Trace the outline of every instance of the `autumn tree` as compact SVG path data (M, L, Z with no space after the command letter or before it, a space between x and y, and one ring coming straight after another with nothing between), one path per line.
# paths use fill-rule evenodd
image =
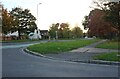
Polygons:
M95 0L92 2L96 5L94 9L98 8L99 9L103 10L106 14L104 19L113 25L113 27L119 30L120 30L119 20L120 16L119 14L120 8L120 1L118 0L99 0L95 1Z
M96 10L92 10L89 15L87 21L88 19L88 24L87 28L89 28L88 33L90 36L94 36L103 37L101 38L106 37L111 37L116 34L117 31L118 30L113 27L112 26L109 22L106 22L104 18L106 14L103 10L95 9Z
M62 23L60 24L59 33L59 37L62 38L69 38L70 32L69 24L67 23Z
M56 38L56 33L59 39L60 38L69 38L70 36L70 31L71 33L69 26L69 24L67 23L63 23L59 24L61 23L55 23L57 24L53 24L50 26L49 33L52 38Z
M110 38L116 37L118 37L116 36L120 34L119 29L120 31L120 23L119 22L120 18L120 14L119 16L120 12L119 14L120 8L120 1L118 0L113 1L115 0L95 0L97 1L94 0L93 2L95 5L94 10L98 9L98 10L102 12L99 13L98 12L99 17L100 18L101 18L100 24L101 23L101 29L103 27L105 30L106 27L106 32L107 32L106 34L104 30L104 32L104 34L102 35L103 31L98 31L100 33L101 32L101 35L97 33L98 37L100 35L101 36L106 36ZM83 23L84 27L87 28L91 29L89 28L91 27L88 27L92 20L88 17L88 18L83 21ZM85 21L88 23L87 25L85 25L84 24L86 24ZM92 27L97 26L99 25L93 25L95 26L91 26ZM89 30L89 33L91 33L93 32ZM103 16L99 15L101 13L102 13ZM106 22L106 24L108 25L104 26ZM100 19L97 19L94 21L98 20ZM91 14L90 16L92 16ZM101 22L102 20L103 22ZM104 24L102 23L104 22ZM100 28L98 29L100 30ZM110 30L111 29L113 30Z
M14 7L10 13L11 15L14 19L15 21L16 19L15 23L16 21L15 25L15 29L18 31L19 37L20 39L21 34L27 34L25 33L29 30L30 31L35 31L33 30L37 28L36 23L35 24L36 19L30 12L30 10L26 9L21 9L23 8L16 7L15 9Z
M2 12L2 30L3 34L6 34L8 33L12 30L13 22L14 24L13 19L11 16L8 12L6 8L5 10L3 7Z

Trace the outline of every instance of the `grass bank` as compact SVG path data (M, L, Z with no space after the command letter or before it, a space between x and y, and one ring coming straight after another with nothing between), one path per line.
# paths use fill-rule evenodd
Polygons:
M120 41L108 41L106 42L98 45L95 47L99 48L112 49L120 49L118 45L119 45Z
M83 47L90 44L99 41L97 39L87 40L81 40L83 39L79 40L65 42L49 42L40 44L32 45L26 48L32 51L37 52L43 54L56 53L64 52L72 50L78 48Z
M110 53L106 53L94 56L93 59L95 60L99 60L112 61L119 61L120 63L120 57L118 57L118 53L120 56L120 51L119 53L117 52L114 52Z

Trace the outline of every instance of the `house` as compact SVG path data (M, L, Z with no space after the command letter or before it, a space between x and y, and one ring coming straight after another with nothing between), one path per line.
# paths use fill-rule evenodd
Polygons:
M18 40L19 36L18 31L14 31L16 32L11 32L7 34L0 33L0 40ZM20 37L20 39L26 39L26 37L24 33L22 33Z
M48 30L36 30L36 28L33 34L33 32L29 33L28 37L29 35L29 39L47 39L49 37L48 32Z
M40 30L41 35L43 39L48 39L49 37L49 35L48 30Z
M49 37L48 32L48 30L40 30L36 29L35 29L33 34L33 32L29 33L28 38L31 39L43 39L41 38L46 39ZM18 31L15 32L6 34L7 35L0 33L0 40L18 40L19 36ZM26 39L26 38L25 34L21 34L20 40L21 39Z
M28 37L29 35L29 39L41 39L42 38L40 32L40 30L36 29L35 28L34 33L30 32L32 33L29 33Z
M7 36L1 32L0 33L0 40L12 40L12 37L8 36Z

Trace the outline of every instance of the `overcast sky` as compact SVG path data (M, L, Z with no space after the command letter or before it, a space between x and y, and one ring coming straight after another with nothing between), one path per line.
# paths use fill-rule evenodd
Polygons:
M32 14L36 17L37 17L37 6L39 3L43 3L38 6L39 11L38 9L38 28L42 30L49 29L49 26L53 23L55 23L60 22L58 23L66 22L70 24L72 25L70 26L75 26L76 24L81 25L79 26L83 29L82 25L81 24L82 21L85 15L88 15L91 9L90 6L92 4L92 0L0 0L4 6L5 9L6 7L9 11L13 10L11 9L17 7L21 7L25 9L27 9L25 8L29 9Z

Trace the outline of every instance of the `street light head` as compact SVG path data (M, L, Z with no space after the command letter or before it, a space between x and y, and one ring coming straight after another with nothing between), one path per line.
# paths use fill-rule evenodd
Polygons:
M38 3L38 5L42 4L43 3Z

